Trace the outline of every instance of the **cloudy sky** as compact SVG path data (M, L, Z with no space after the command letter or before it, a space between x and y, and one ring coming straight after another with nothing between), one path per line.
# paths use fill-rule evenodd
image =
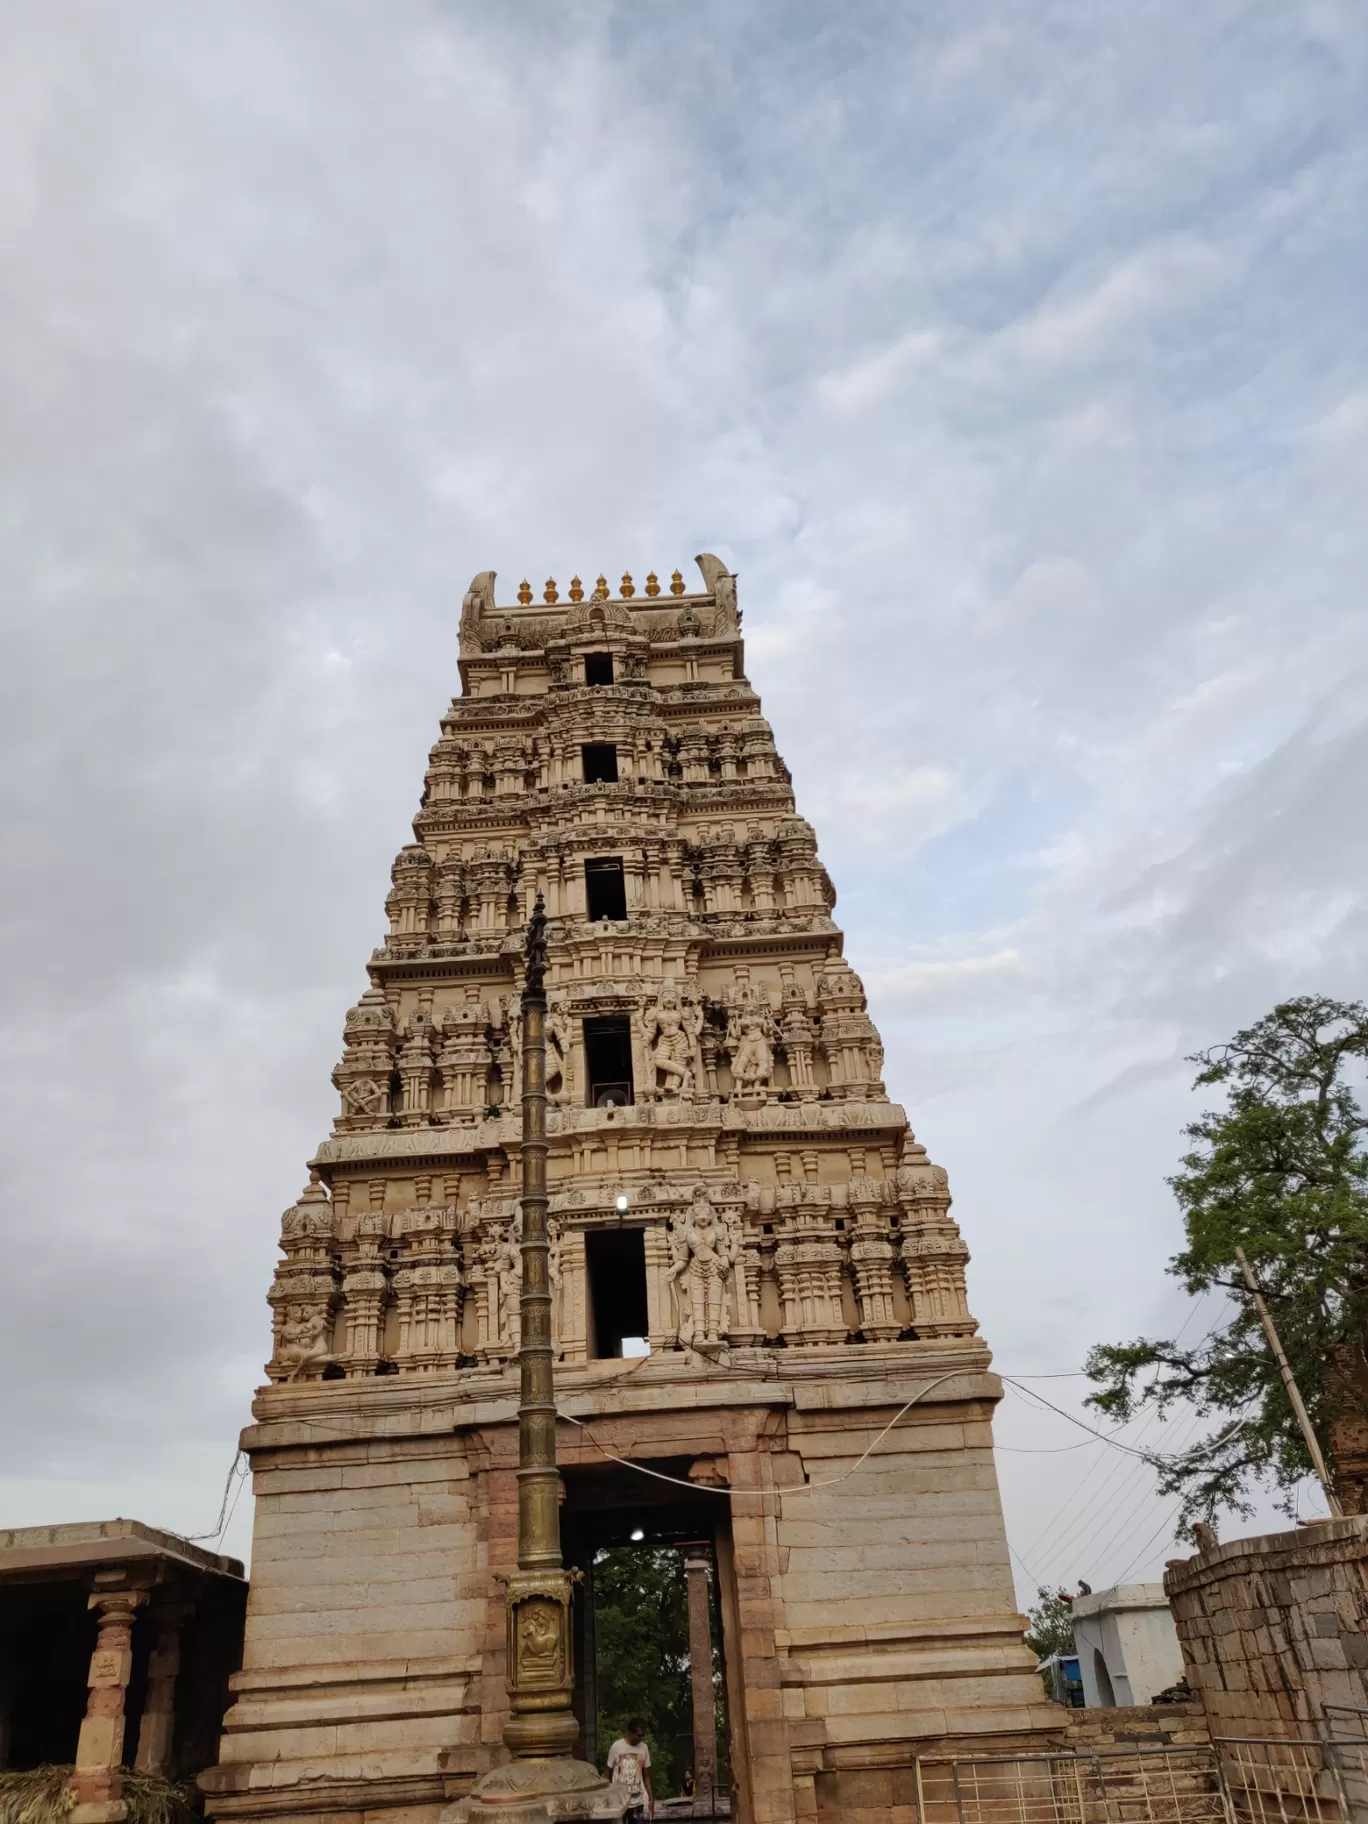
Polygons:
M164 0L0 0L0 612L3 616L5 1297L0 1525L130 1514L192 1533L210 1529L264 1353L276 1224L335 1105L328 1079L456 666L457 613L467 579L665 572L712 548L739 570L750 669L840 892L839 915L888 1043L888 1082L950 1178L973 1257L971 1300L1006 1372L1067 1376L1093 1341L1210 1322L1163 1278L1179 1229L1165 1183L1193 1108L1184 1056L1298 991L1363 992L1368 385L1368 20L1353 0L974 1L475 5L422 0L249 0L189 8ZM1019 1581L1152 1575L1173 1545L1147 1471L1013 1389L1000 1415L1000 1461ZM1078 1380L1026 1384L1077 1411ZM246 1497L227 1541L247 1550Z

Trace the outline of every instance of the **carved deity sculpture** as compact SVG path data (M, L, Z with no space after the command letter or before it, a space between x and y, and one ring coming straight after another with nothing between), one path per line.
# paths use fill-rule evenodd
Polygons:
M694 1096L697 1077L697 1045L702 1026L701 1009L683 999L673 981L666 979L656 1001L647 1007L644 1020L647 1051L655 1070L657 1090L666 1099L689 1099Z
M553 1215L548 1215L547 1226L548 1252L548 1276L551 1295L551 1326L553 1341L562 1335L561 1296L564 1275L563 1252L563 1231L560 1219Z
M671 1268L669 1278L675 1301L677 1337L681 1346L717 1346L724 1325L726 1289L740 1251L740 1242L735 1225L717 1214L704 1185L697 1185L688 1210L670 1222Z
M739 1022L739 1035L732 1057L732 1074L737 1088L743 1092L756 1092L768 1086L773 1072L773 1055L767 1031L767 1021L759 1009L752 1007L742 1012Z
M286 1309L277 1355L281 1365L288 1366L287 1380L296 1381L307 1375L319 1375L337 1360L331 1349L333 1322L331 1313L326 1307L311 1309L299 1306L291 1306Z
M551 1002L546 1019L546 1065L548 1100L552 1106L573 1105L575 1078L571 1023L562 1000Z
M483 1253L488 1291L490 1342L495 1348L517 1352L520 1339L520 1322L522 1217L519 1206L514 1211L506 1226L486 1242Z
M387 1115L389 1111L389 1092L387 1086L382 1085L372 1078L362 1078L346 1085L343 1094L343 1111L347 1116L376 1116Z
M509 994L503 1001L503 1018L511 1063L509 1080L514 1098L520 1094L521 1077L522 1023L521 1003L519 994Z

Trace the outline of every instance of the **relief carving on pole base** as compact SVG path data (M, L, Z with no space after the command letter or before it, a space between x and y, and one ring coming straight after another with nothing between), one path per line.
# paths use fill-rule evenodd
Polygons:
M514 1758L514 1764L568 1760L579 1731L571 1706L574 1676L571 1623L572 1586L577 1574L561 1569L515 1572L500 1580L506 1584L507 1643L507 1684L512 1714L504 1732L504 1741Z

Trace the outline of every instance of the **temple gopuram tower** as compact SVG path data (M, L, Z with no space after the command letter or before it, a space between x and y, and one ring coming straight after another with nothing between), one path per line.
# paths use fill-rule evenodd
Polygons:
M591 1569L596 1549L634 1537L686 1546L719 1611L734 1815L746 1821L910 1819L918 1754L1019 1749L1053 1724L1017 1616L992 1455L991 1415L1001 1390L965 1300L966 1247L951 1216L948 1186L885 1091L880 1041L832 915L835 895L745 672L734 576L705 554L702 591L628 578L496 607L492 571L475 577L461 609L460 694L446 711L386 904L390 931L346 1020L336 1121L283 1225L273 1289L274 1347L243 1443L255 1475L256 1517L245 1654L208 1798L214 1818L429 1823L499 1757L507 1708L502 1574L516 1567L521 947L537 892L550 918L547 1043L551 1252L565 1561ZM578 1752L596 1758L592 1602L576 1596Z

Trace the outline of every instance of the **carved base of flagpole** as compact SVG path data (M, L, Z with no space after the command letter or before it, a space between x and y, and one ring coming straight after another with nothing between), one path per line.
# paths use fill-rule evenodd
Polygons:
M611 1786L592 1765L570 1755L580 1729L571 1709L573 1670L571 1643L572 1574L560 1568L515 1572L506 1578L508 1682L512 1713L503 1738L513 1758L484 1775L469 1796L442 1814L441 1824L542 1824L543 1820L620 1819L628 1803L623 1789Z
M468 1796L442 1814L441 1824L544 1824L551 1820L620 1820L628 1804L624 1788L610 1786L589 1764L566 1757L546 1762L513 1761L490 1771ZM581 1783L587 1774L590 1784Z

